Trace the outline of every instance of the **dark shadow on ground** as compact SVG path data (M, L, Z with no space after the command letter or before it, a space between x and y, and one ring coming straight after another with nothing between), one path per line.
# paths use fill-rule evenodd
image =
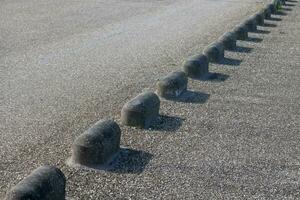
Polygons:
M274 21L282 21L282 19L281 18L272 16L272 17L265 20ZM266 23L266 22L265 21L265 23Z
M173 132L179 129L181 126L184 120L185 119L179 118L181 117L177 117L161 115L152 123L154 124L149 127L149 130L160 131L166 131Z
M274 14L277 15L282 16L286 16L287 14L287 13L282 11L282 10L278 11Z
M282 10L285 11L292 11L294 9L288 8L283 7Z
M145 167L149 162L152 159L153 155L144 151L125 148L120 148L119 152L107 163L102 165L86 166L79 165L71 163L70 164L71 166L88 170L93 170L101 172L102 171L106 171L114 173L123 174L138 174L142 173L145 168Z
M241 61L242 60L232 58L228 58L224 57L222 60L218 61L211 61L211 63L216 64L223 65L227 65L236 66L240 65Z
M271 31L258 29L252 33L263 34L267 34L271 33Z
M277 25L272 23L265 22L262 26L265 27L277 27Z
M119 153L117 157L110 163L107 169L107 171L114 173L123 174L139 174L143 172L146 166L153 157L153 155L144 151L138 150L129 149L125 148L121 148Z
M299 1L295 0L286 0L286 2L298 3L297 2Z
M263 41L263 39L261 38L252 37L248 37L246 40L246 41L251 42L253 42L258 43Z
M293 4L287 3L283 6L289 6L292 7L297 5L295 4Z
M194 80L205 81L218 82L222 82L226 81L229 77L230 76L225 74L213 72L209 72L207 75L201 78L195 79L197 78L193 78Z
M208 78L207 76L207 81L219 82L223 82L227 80L229 77L230 76L225 74L219 73L211 73L210 71Z
M230 58L226 58L226 57L219 62L217 64L223 65L238 66L239 66L242 61L238 59Z
M210 95L208 94L195 91L188 90L184 92L180 95L180 96L176 98L169 99L167 100L178 102L189 103L202 104L204 103L209 99Z
M246 53L250 53L252 50L252 48L248 47L237 46L235 47L237 48L233 49L227 51L235 52Z

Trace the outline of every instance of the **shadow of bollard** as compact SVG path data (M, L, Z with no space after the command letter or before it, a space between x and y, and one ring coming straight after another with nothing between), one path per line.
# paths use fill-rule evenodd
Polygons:
M206 102L209 99L210 95L205 93L195 91L187 90L178 98L170 99L170 100L175 102L190 103L202 104Z
M271 33L271 31L258 29L252 33L263 34L267 34Z
M226 58L225 56L225 58L218 63L218 64L223 65L235 66L239 66L240 65L242 61L238 59L230 58Z
M149 127L149 130L158 131L163 131L174 132L180 128L181 127L184 120L185 119L179 118L181 117L168 116L164 115L160 115L151 127Z
M236 48L232 50L228 50L228 51L233 52L246 53L250 53L251 52L253 48L240 46L237 46Z
M146 166L150 161L153 157L153 155L144 151L138 150L129 149L125 148L121 148L121 149L119 153L119 159L110 164L107 171L114 173L121 174L141 174L144 170Z
M248 37L248 39L246 41L250 42L259 43L263 41L263 39L255 37Z

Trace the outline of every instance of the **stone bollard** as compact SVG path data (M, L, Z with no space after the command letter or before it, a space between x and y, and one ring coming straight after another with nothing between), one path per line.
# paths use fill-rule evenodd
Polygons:
M265 14L265 19L271 19L271 10L267 5L263 10Z
M223 43L225 49L232 50L236 48L236 42L237 38L235 33L233 32L228 32L224 34L219 38L219 41Z
M253 16L254 17L257 24L258 25L262 26L263 25L264 25L265 14L264 11L260 11Z
M186 74L188 77L195 78L201 78L207 75L209 71L209 60L206 55L201 54L196 56L191 57L184 63L183 70Z
M181 71L176 71L169 74L157 82L157 94L162 97L168 99L176 98L176 97L180 96L183 92L187 90L187 87L188 79L185 73Z
M75 139L72 148L72 161L74 164L78 164L90 167L94 167L94 166L106 164L110 160L117 154L120 148L120 143L121 131L117 123L112 120L101 120L81 135Z
M211 44L207 47L205 49L203 53L203 54L207 56L210 62L220 62L223 58L224 60L224 47L222 43L220 42L215 42Z
M248 37L248 31L246 25L242 24L238 25L233 29L234 34L235 33L238 40L246 40Z
M35 170L28 176L20 182L9 191L6 196L6 200L55 200L65 200L65 190L66 180L64 175L61 170L53 166L41 166Z
M276 8L274 4L268 4L266 8L268 8L271 12L271 14L276 14Z
M139 95L125 104L122 109L121 114L121 120L124 125L137 127L142 128L148 128L155 119L157 118L159 114L160 102L159 98L155 93L151 92L146 92Z
M250 19L245 20L244 24L246 25L248 31L256 31L257 29L256 19L252 16L253 17L248 18Z

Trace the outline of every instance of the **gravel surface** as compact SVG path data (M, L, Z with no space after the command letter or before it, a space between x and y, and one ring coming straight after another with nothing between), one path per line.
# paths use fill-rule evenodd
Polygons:
M160 118L150 130L141 130L122 126L122 150L121 157L112 169L100 171L70 168L65 163L70 155L70 147L75 137L99 119L109 117L119 121L121 108L126 101L142 91L154 89L155 80L180 67L184 59L196 52L201 52L206 45L263 5L247 0L242 2L238 1L159 1L152 2L122 1L121 5L130 4L120 11L120 17L113 22L89 20L99 15L101 6L93 7L98 1L83 3L66 3L50 12L57 12L54 21L47 19L54 14L35 10L42 7L47 10L48 4L31 1L23 6L16 1L3 1L0 9L1 37L0 64L1 74L1 115L0 138L2 142L0 148L0 199L4 196L6 190L40 165L48 163L58 165L67 176L67 199L246 199L268 199L299 198L299 101L299 69L300 55L299 50L300 10L298 2L289 2L281 14L277 15L256 33L250 33L251 39L244 42L239 41L237 50L225 54L226 58L222 64L209 66L211 70L219 73L219 79L215 81L190 80L188 92L177 101L162 100ZM15 20L21 24L12 28L10 20ZM76 10L88 18L83 19L72 11ZM112 1L111 11L121 1ZM17 7L23 11L16 14L12 13ZM114 15L108 8L103 13ZM22 33L26 29L31 37ZM126 8L131 9L132 16L127 12ZM65 24L69 19L71 28ZM87 13L91 7L96 10ZM70 10L67 16L64 9ZM33 18L32 13L40 16Z

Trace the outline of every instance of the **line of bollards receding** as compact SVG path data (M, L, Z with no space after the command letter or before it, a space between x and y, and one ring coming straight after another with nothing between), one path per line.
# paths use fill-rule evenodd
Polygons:
M174 71L167 75L157 82L156 87L156 93L152 92L145 92L132 99L124 105L121 111L121 124L141 128L149 128L159 115L160 105L160 101L159 96L166 99L173 99L178 97L187 90L188 82L188 77L200 79L208 77L209 73L209 62L220 62L224 57L224 50L235 50L237 40L247 40L248 36L248 32L256 31L258 26L264 26L264 19L271 19L271 15L276 13L286 2L285 0L274 0L269 4L240 24L234 27L233 30L225 33L215 42L211 44L204 49L203 53L195 56L189 57L183 66L183 71ZM121 129L115 121L111 120L100 120L85 132L77 137L72 146L72 155L69 161L71 165L76 165L88 167L95 167L104 166L114 159L118 154L120 150ZM46 165L38 168L7 192L6 200L23 200L27 199L40 200L64 200L66 197L65 193L66 179L62 171L56 167Z

